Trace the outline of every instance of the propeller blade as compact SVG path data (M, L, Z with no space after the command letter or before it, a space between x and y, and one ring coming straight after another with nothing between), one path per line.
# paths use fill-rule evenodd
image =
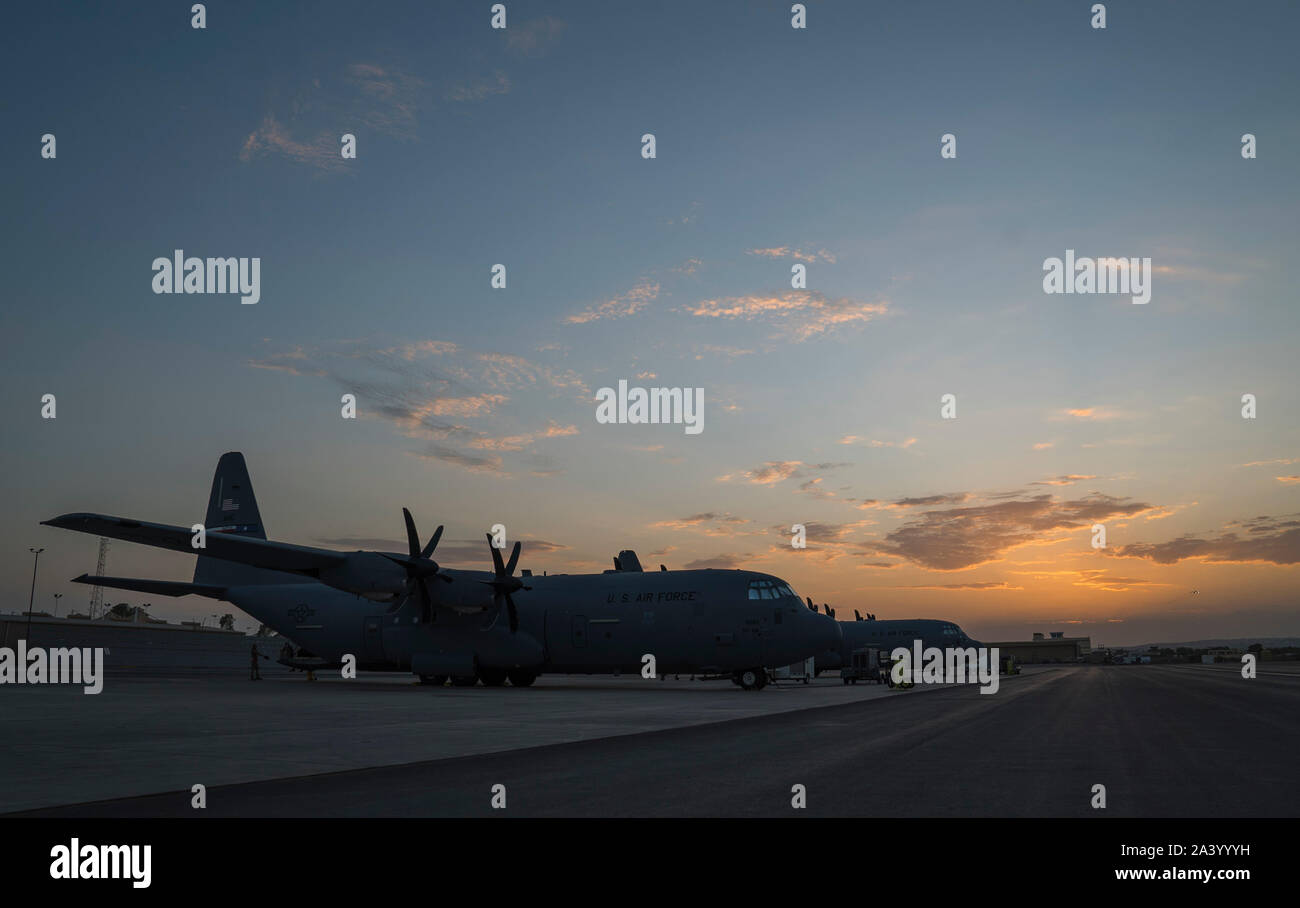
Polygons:
M508 609L509 626L512 634L517 632L518 624L518 616L516 607L511 596L507 593L504 598Z
M403 512L408 542L408 550L410 558L415 558L420 557L420 548L418 540L418 536L412 516L408 509L403 508Z
M517 540L514 545L511 556L505 569L506 576L512 576L518 561L521 549L521 542Z
M436 548L444 529L443 525L439 525L424 550L419 553L420 557L428 559Z
M505 573L500 551L492 543L493 536L489 533L485 534L488 541L494 565L495 573L500 578Z

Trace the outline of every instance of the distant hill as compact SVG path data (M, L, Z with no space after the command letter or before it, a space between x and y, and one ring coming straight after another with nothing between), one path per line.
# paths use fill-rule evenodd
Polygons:
M1176 649L1180 647L1195 649L1203 649L1215 647L1231 647L1245 650L1251 643L1260 643L1266 648L1293 646L1300 646L1300 637L1243 637L1241 638L1215 638L1183 642L1172 642L1146 643L1135 646L1116 647L1127 649L1147 649L1152 646Z

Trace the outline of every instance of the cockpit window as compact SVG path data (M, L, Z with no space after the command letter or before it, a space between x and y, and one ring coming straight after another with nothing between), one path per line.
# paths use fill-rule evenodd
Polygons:
M774 600L788 598L799 598L787 584L772 579L750 580L748 587L748 600Z

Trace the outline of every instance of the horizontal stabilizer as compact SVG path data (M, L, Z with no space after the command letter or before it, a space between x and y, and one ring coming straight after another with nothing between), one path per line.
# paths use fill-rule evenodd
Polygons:
M192 594L215 599L223 599L226 591L225 587L204 585L189 583L127 578L106 577L83 574L71 582L175 597Z
M245 564L254 567L318 577L321 570L336 566L346 559L346 554L334 551L265 540L210 528L206 534L204 549L195 549L192 545L193 533L190 528L158 524L99 514L72 513L41 522L46 525L192 554Z

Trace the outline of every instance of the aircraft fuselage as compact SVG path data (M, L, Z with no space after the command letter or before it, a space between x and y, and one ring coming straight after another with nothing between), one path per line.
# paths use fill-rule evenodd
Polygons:
M360 668L375 670L410 670L422 675L473 674L477 667L569 673L641 672L647 654L654 657L656 673L727 673L755 667L786 665L838 646L839 631L834 621L809 611L797 597L755 600L747 597L751 581L776 579L753 571L720 570L535 576L521 578L531 589L513 593L520 617L517 632L511 634L505 614L492 607L488 572L446 570L454 582L436 585L439 604L433 622L423 623L414 596L390 614L389 606L315 582L229 588L227 599L316 655L335 662L353 654Z

